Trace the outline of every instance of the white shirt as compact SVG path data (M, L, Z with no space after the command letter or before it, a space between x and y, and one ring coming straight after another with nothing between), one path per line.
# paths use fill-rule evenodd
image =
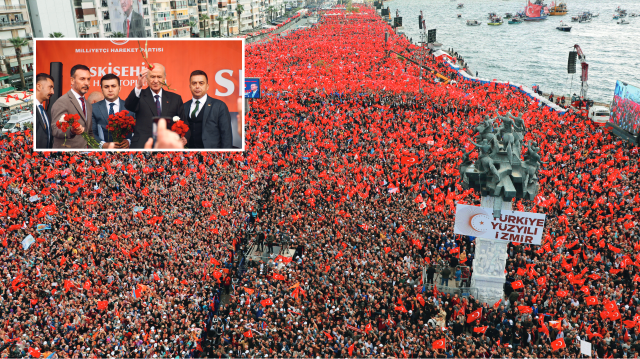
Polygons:
M107 114L109 114L110 108L110 104L112 103L114 104L113 108L114 114L119 112L119 106L120 100L119 98L112 102L111 102L105 99L105 101L107 109Z
M189 114L189 118L190 118L193 111L195 110L196 106L196 101L199 101L199 106L198 110L195 114L195 116L198 116L200 112L203 108L207 100L207 95L205 94L202 98L198 99L192 98L192 103L190 107Z
M75 96L80 106L80 109L84 108L83 107L83 102L79 99L82 98L83 98L85 103L85 112L87 107L86 104L86 99L84 99L84 96L82 96L77 93L72 89L71 90Z

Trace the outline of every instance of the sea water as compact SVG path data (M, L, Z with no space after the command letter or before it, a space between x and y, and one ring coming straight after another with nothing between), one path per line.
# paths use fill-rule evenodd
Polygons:
M443 44L443 49L452 48L469 63L469 67L474 76L477 70L479 77L531 86L537 83L543 92L566 95L580 92L580 62L576 66L576 74L567 74L568 55L575 43L583 49L589 67L587 96L594 101L608 103L612 101L616 80L621 80L640 87L640 17L624 17L630 24L620 25L612 18L618 5L629 13L640 13L640 1L596 0L567 1L568 14L564 16L551 16L545 21L509 25L503 15L508 12L514 14L525 9L526 0L395 0L384 2L384 7L389 6L393 18L398 10L407 36L415 43L420 41L418 18L421 9L425 17L427 29L437 29L437 41ZM571 22L571 17L581 14L585 11L600 15L588 23ZM489 26L487 16L492 11L503 17L504 24L499 26ZM572 27L571 32L562 32L556 29L561 20ZM483 23L479 26L467 26L465 21L474 19ZM464 3L464 9L457 9L457 3ZM462 14L462 18L457 18L457 14Z

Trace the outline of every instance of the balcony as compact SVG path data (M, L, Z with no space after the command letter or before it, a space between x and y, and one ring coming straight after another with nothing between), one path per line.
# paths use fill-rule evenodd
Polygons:
M19 12L27 8L26 5L0 5L0 12L4 13L11 12Z
M97 26L92 26L90 27L83 27L79 29L79 33L82 34L94 34L99 32L99 30Z
M170 5L170 8L173 10L187 9L187 7L186 5L176 4L176 3L172 1Z
M20 20L20 21L0 22L0 28L6 28L16 26L23 26L29 23L27 22L29 21Z
M188 30L176 30L178 31L174 31L173 34L174 37L183 38L189 38L190 36L190 34Z
M24 53L21 54L21 58L24 58L29 56L33 56L33 53L31 49L30 52ZM11 56L5 56L6 59L17 59L17 55L13 55Z
M156 15L154 18L154 21L157 22L161 22L172 21L171 16L160 16Z
M13 45L10 40L0 40L0 45L3 47L13 47ZM31 40L33 36L29 35L28 36L23 38L30 40Z
M187 21L182 21L174 20L172 24L174 29L186 27L189 27L189 22Z
M190 16L181 14L176 14L171 18L174 20L188 20Z
M195 0L191 1L189 1L188 4L189 7L193 7L197 6L197 4Z

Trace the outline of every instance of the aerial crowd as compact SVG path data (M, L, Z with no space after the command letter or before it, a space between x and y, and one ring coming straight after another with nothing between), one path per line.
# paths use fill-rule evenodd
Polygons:
M392 31L370 7L356 5L357 11L331 10L320 15L317 25L246 46L246 74L262 79L263 98L252 100L245 121L245 152L61 153L34 152L29 129L0 142L0 240L0 356L57 358L305 357L502 358L580 357L583 341L591 344L592 358L638 357L640 350L640 273L638 147L631 147L576 113L558 114L509 86L466 82L445 63ZM547 214L543 245L509 244L504 298L494 303L481 303L464 279L473 274L474 238L452 233L456 203L480 205L480 195L461 187L458 169L464 153L473 150L474 127L486 118L509 112L523 117L526 127L524 142L537 141L544 162L538 174L539 193L534 201L517 200L514 209ZM444 84L434 71L456 81ZM293 256L277 251L286 244ZM409 58L430 68L422 71ZM264 242L277 249L271 255Z

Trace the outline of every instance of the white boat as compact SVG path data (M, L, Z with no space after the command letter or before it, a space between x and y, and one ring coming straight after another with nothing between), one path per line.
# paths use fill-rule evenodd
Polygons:
M622 24L620 25L625 24L629 24L629 22L623 19L619 21L618 20L617 24Z
M467 25L470 26L477 26L481 25L481 22L480 22L476 20L467 20Z
M570 32L572 27L568 25L561 21L559 26L555 28L557 29L557 30L565 32Z
M631 17L638 17L638 14L634 13L632 13L628 16Z

